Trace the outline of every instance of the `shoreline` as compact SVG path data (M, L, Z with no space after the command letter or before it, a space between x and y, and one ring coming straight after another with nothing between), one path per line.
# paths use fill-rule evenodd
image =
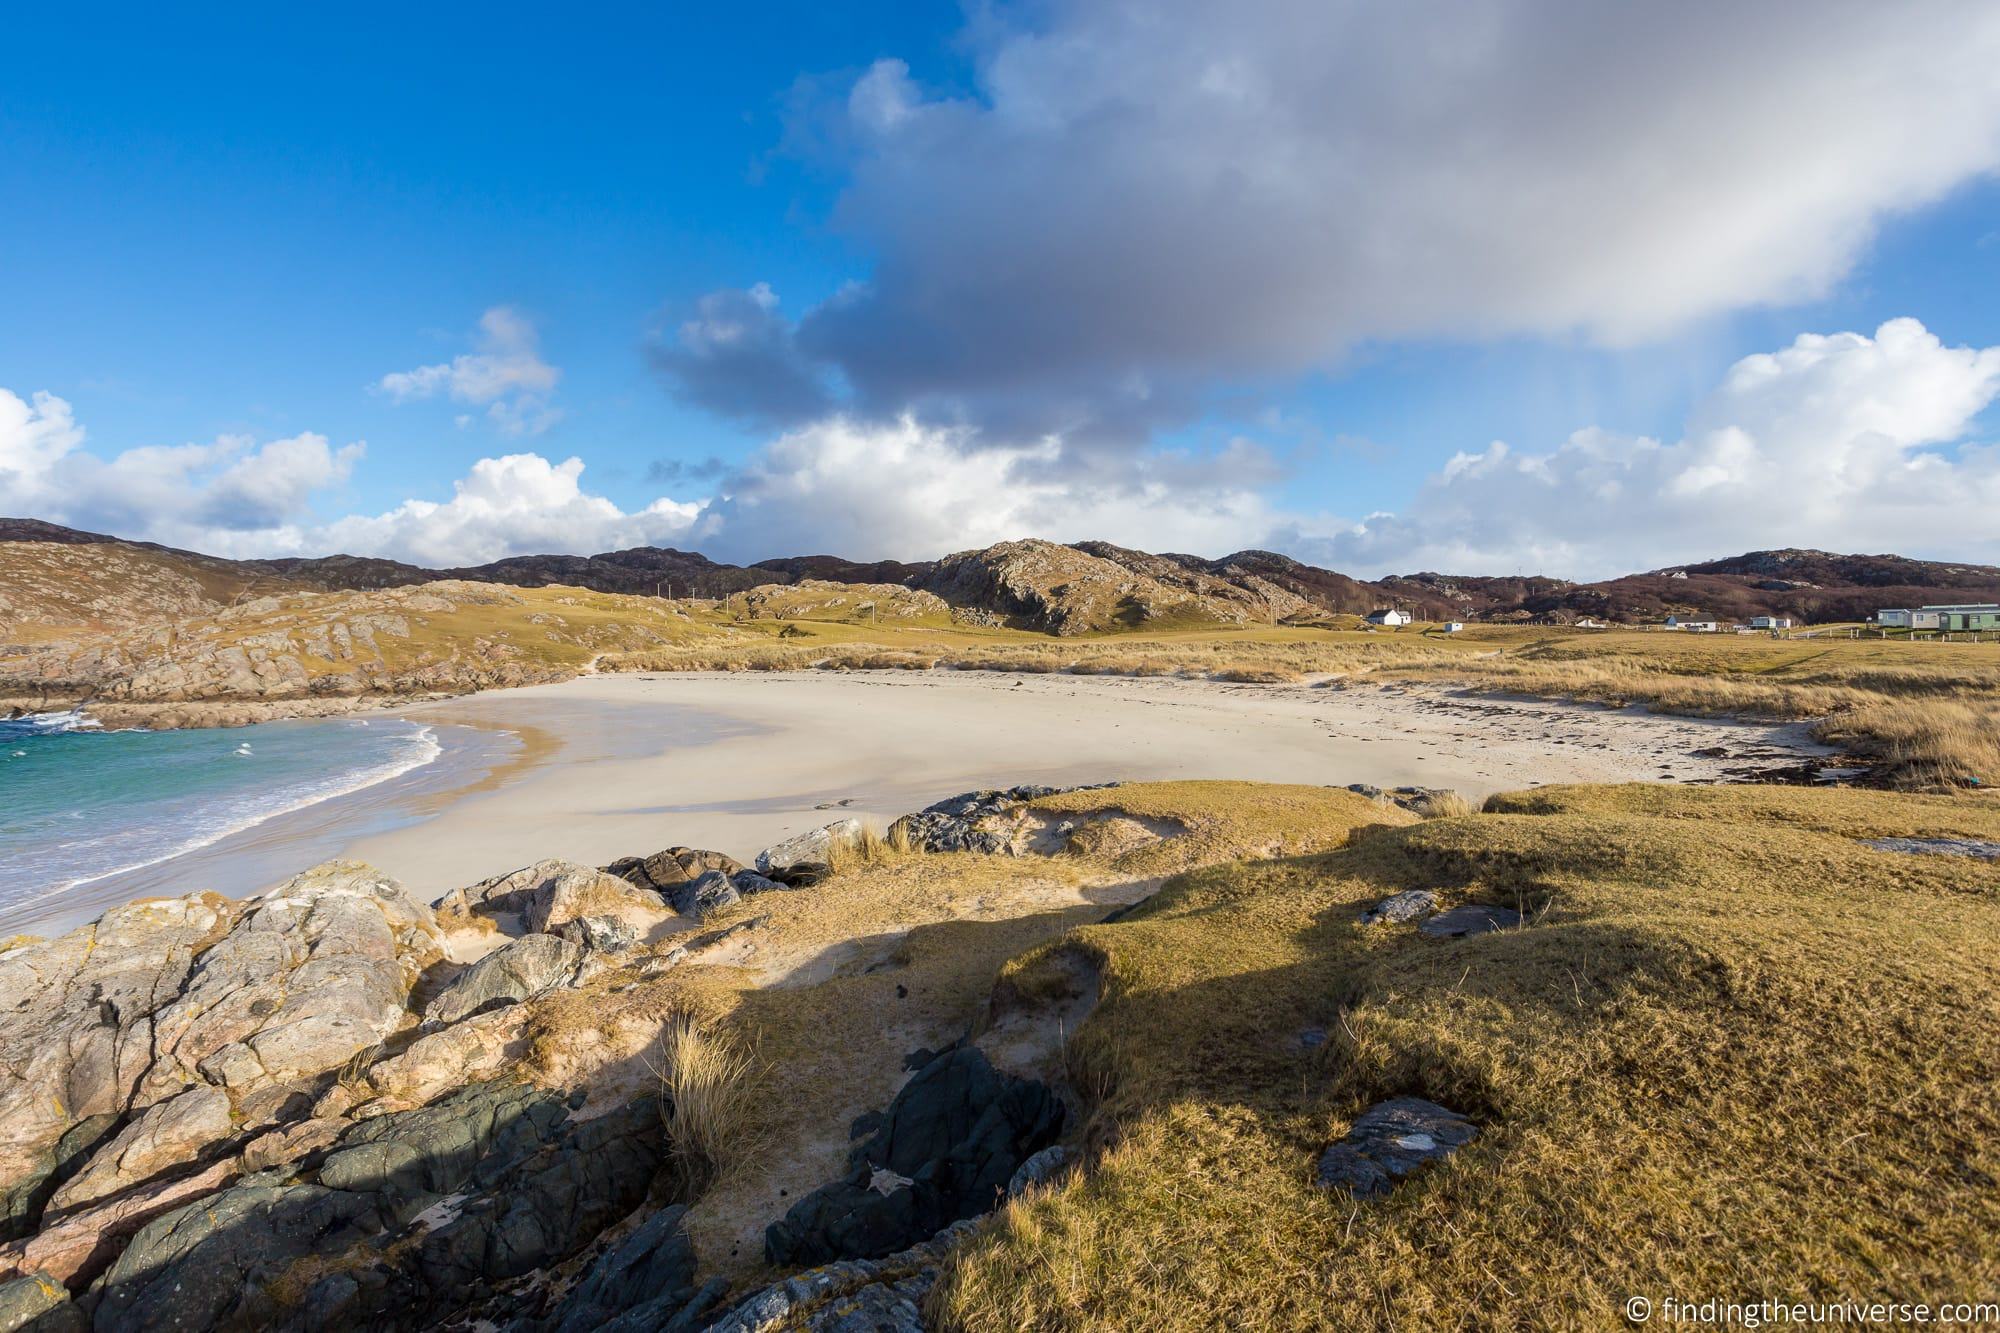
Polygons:
M131 898L213 889L243 897L334 856L369 861L425 899L552 856L593 865L674 845L709 847L744 859L784 837L850 814L879 824L962 790L1034 782L1057 786L1184 777L1455 788L1476 801L1494 791L1560 782L1728 781L1745 767L1831 762L1834 752L1807 739L1804 724L1673 717L1634 709L1391 684L1356 688L1058 674L809 672L618 673L369 710L435 728L452 742L435 762L403 776L272 819L185 856L81 886L38 915L0 910L0 932L77 923Z

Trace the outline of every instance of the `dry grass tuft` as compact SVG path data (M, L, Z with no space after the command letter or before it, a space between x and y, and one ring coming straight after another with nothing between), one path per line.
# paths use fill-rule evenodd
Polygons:
M1415 811L1424 820L1460 817L1477 813L1477 808L1465 797L1454 790L1444 790L1427 794L1414 802Z
M757 1137L750 1112L758 1065L754 1055L728 1033L685 1013L671 1019L660 1037L659 1068L663 1115L670 1148L686 1197L696 1197L729 1168L747 1156Z

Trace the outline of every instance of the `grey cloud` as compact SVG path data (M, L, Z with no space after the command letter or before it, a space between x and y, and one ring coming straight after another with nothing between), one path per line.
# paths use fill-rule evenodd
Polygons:
M1286 0L1232 5L1058 0L1031 12L1002 11L976 25L977 95L931 98L891 59L857 79L814 137L846 155L847 184L832 222L877 259L867 281L807 312L795 327L747 293L723 293L663 362L686 397L735 415L794 421L821 409L830 371L846 386L843 409L880 420L901 412L980 427L974 442L1060 434L1071 452L1118 448L1191 416L1214 385L1331 367L1363 341L1577 332L1610 343L1647 339L1719 310L1812 297L1845 274L1883 216L1922 205L2000 161L2000 9L1978 0L1891 7L1862 0L1607 6L1594 0L1468 0L1424 7Z

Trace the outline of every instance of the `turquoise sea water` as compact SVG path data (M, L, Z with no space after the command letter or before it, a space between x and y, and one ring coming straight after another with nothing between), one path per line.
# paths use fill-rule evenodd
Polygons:
M333 719L268 723L244 728L155 732L98 730L71 713L0 722L0 911L62 892L70 887L178 856L285 813L388 780L434 761L441 751L432 727L401 719Z

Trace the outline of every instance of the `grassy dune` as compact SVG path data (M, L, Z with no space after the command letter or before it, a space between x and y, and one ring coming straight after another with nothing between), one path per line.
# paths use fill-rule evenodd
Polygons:
M1092 1096L1089 1170L1011 1206L955 1259L931 1302L954 1329L1207 1328L1223 1310L1236 1328L1609 1327L1627 1295L1977 1299L2000 1287L2000 1112L1990 1094L2000 1067L2000 865L1874 851L1858 835L1951 833L2000 839L2000 802L1848 791L1636 788L1543 789L1492 801L1492 812L1375 831L1341 851L1197 869L1123 921L1074 929L1010 964L1001 982L1014 994L1061 993L1081 967L1100 979L1103 999L1070 1041L1069 1066ZM1312 1186L1314 1157L1372 1102L1420 1094L1474 1116L1478 1140L1379 1203L1360 1205ZM1366 905L1406 887L1442 888L1445 901L1503 903L1529 913L1525 928L1452 943L1355 921Z

